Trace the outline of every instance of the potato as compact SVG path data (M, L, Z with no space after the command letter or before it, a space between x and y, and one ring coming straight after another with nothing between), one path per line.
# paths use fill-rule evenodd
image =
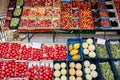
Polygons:
M72 51L73 49L73 44L70 44L68 48L69 51Z
M72 60L79 60L81 57L79 54L78 55L74 55L72 58Z
M73 49L77 49L76 50L80 48L80 43L76 43L76 45L75 43L73 47L75 48Z
M77 55L79 51L74 49L74 51L73 49L70 53L71 56Z

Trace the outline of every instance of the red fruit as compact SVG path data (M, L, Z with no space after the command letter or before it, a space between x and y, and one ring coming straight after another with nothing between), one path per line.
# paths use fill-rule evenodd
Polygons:
M32 66L28 68L28 78L31 80L38 80L39 72L38 65L34 66L33 64Z
M52 68L48 66L40 66L40 80L48 80L48 79L52 80L52 76L51 78L52 74Z
M11 43L10 46L8 53L8 54L7 58L10 59L19 59L18 54L19 56L19 52L21 45L17 43Z
M2 77L11 78L15 77L14 73L15 75L15 61L13 60L8 60L4 61L3 67L4 66L2 70L2 76L0 77L4 78ZM3 77L3 75L4 75L4 76Z
M27 77L27 63L25 62L16 62L15 71L16 71L15 74L16 72L15 76L18 77Z

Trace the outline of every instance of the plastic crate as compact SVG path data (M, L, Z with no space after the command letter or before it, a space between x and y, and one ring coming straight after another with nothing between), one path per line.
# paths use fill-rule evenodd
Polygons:
M118 71L119 69L117 69L120 68L120 60L113 60L113 65L114 65L115 72L117 73L117 80L119 80L120 79L120 71ZM117 68L117 66L119 67ZM119 66L118 65L119 65Z
M112 46L110 45L119 44L120 46L120 39L109 39L107 43L108 44L108 48L109 54L110 54L112 58L120 60L120 55L118 51L117 54L119 54L115 56L114 54L117 52L114 52L113 54L112 50ZM119 45L118 47L120 47ZM115 50L114 48L113 50ZM118 50L120 50L119 48Z
M110 66L110 70L112 73L110 74L113 74L114 78L114 80L117 80L117 75L114 68L113 64L112 59L99 59L99 67L100 71L99 69L100 73L99 71L100 76L99 79L101 80L105 80L103 76L104 73L102 73L102 70L100 65L103 64L104 64L104 68L106 68L106 64L109 64ZM105 70L108 71L108 68ZM110 75L109 73L108 75ZM105 77L107 77L106 75ZM112 80L112 79L111 78L111 80Z
M56 66L54 65L58 63L59 65L60 63L60 69L57 71L62 71L60 70L65 69L66 71L66 75L63 75L67 77L65 78L68 78L68 72L67 74L68 68L67 64L68 66L68 62L63 60L64 61L54 61L53 64L54 66L52 67ZM65 63L66 64L66 68L61 68L61 63ZM56 72L55 67L53 70L53 73L54 75L55 70ZM54 78L55 80L55 76L53 75L53 80ZM59 78L61 78L62 74L61 74Z
M93 40L93 44L95 47L95 51L94 52L96 53L96 57L94 58L98 58L98 55L96 50L95 39L92 37L85 37L87 38L83 37L82 39L82 43L86 42L87 39L90 38ZM84 48L83 50L83 46L82 49L83 57L86 59L90 59L88 58L95 59L88 56L86 56L83 52Z
M109 51L107 41L106 39L105 45L101 45L96 43L97 41L97 39L95 39L96 49L98 56L98 58L104 58L102 59L107 58L111 58L111 56L108 51ZM100 57L98 50L98 46L104 46L105 49L107 54L107 57Z
M84 59L84 61L88 60L90 63L91 64L95 64L96 66L96 70L95 70L98 74L99 75L95 78L92 78L92 80L99 80L100 76L99 70L100 70L98 66L98 59ZM85 68L84 63L83 61L84 71L85 73ZM86 76L85 79L86 80Z
M82 65L82 69L80 69L82 72L82 76L81 76L83 80L85 80L85 76L83 75L85 75L83 67L83 61L68 61L68 80L69 80L70 74L69 73L69 69L71 69L69 65L70 65L71 62L74 62L76 66L77 63L80 63ZM76 74L75 73L74 77L77 78ZM78 69L74 68L76 72L76 70Z
M83 60L82 49L82 45L81 47L82 43L82 39L80 38L69 38L67 41L67 48L68 48L70 44L80 43L80 46L78 54L81 56L80 60L82 61ZM69 60L73 60L70 58L72 58L69 51L67 49L67 56L68 54L67 59Z

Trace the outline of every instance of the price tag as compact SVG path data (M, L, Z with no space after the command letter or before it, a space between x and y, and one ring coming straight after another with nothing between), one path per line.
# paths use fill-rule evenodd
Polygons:
M33 49L34 48L40 49L41 48L41 44L39 43L33 42L32 45Z
M112 41L114 42L110 42L110 44L119 44L119 41Z
M104 39L98 38L97 40L97 44L105 45L106 40Z
M20 8L20 6L16 6L16 8Z
M13 10L15 8L12 7L10 8L9 9L9 10Z

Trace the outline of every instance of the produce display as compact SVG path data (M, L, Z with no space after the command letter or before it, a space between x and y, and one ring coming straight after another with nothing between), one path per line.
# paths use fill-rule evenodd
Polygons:
M83 80L83 70L82 63L80 62L69 62L69 80Z
M106 1L108 0L97 1L91 0L91 2L92 14L94 19L92 20L94 20L94 24L96 28L100 28L104 29L109 28L117 28L118 24L119 24L118 20L119 16L117 14L116 16L116 11L115 10L116 6L114 8L114 3L116 5L119 3L116 4L115 1L117 2L117 0L114 1L115 0L112 0Z
M26 77L31 80L35 79L37 80L41 79L42 80L47 80L45 79L52 80L68 80L66 79L73 80L95 80L103 78L105 80L115 80L118 78L119 79L118 74L119 76L119 62L116 62L116 60L119 60L119 56L118 58L113 57L113 55L109 57L109 54L107 54L113 49L109 49L110 51L108 51L107 47L110 48L111 48L111 45L114 45L119 44L119 39L111 40L112 39L108 40L107 41L108 44L104 45L97 44L95 48L94 39L95 38L69 38L67 41L67 45L66 47L63 43L59 44L57 43L41 44L43 45L36 43L28 43L30 44L25 43L1 42L0 45L0 79L9 78L26 78ZM98 52L99 57L97 59L97 53L93 52L95 51ZM107 60L108 58L109 60L109 62L103 62ZM118 49L114 49L115 51L119 50L119 47ZM98 51L94 50L97 49ZM81 53L83 52L84 54ZM87 57L86 55L87 53Z
M16 0L16 6L22 6L24 1L22 0Z
M22 11L21 8L15 8L13 15L14 16L20 16Z
M90 30L93 29L94 29L93 19L92 18L92 14L91 7L89 2L80 2L79 6L80 4L79 9L80 7L80 29L84 30L89 29L87 30L91 29ZM83 18L83 19L82 20L82 18ZM84 21L86 22L83 22Z
M107 49L105 45L97 45L96 48L97 46L98 56L101 58L108 58L109 56L108 51L107 53Z
M19 59L19 52L21 45L17 43L11 43L9 46L10 49L9 50L7 54L7 59Z
M113 72L112 72L110 64L107 62L103 62L105 63L100 63L101 74L102 74L104 80L115 80Z
M11 0L8 5L8 12L7 12L5 21L4 26L5 29L8 28L9 24L10 24L10 20L11 20L14 9L15 0Z
M120 61L118 60L113 62L115 63L114 64L117 71L120 76Z
M2 72L3 60L0 59L0 73L1 75L2 73ZM0 79L3 77L0 75Z
M110 46L112 57L118 59L116 58L120 58L120 45L119 41L110 41Z
M90 62L91 61L85 60L84 63L84 68L85 76L86 80L92 80L97 79L98 75L97 68L96 70L97 66L95 64Z
M62 45L56 44L54 45L44 45L43 48L43 59L46 60L66 60L67 58L66 50L66 46L61 44Z
M53 63L49 62L47 63L42 62L40 68L40 80L52 80L53 69L53 65L52 67Z
M34 80L32 79L38 80L39 78L39 62L36 62L32 61L34 62L29 62L28 65L28 74L27 72L29 80Z
M5 77L8 78L14 78L15 76L15 61L13 60L5 60L3 64L4 67L2 67L1 79L4 79Z
M13 29L18 27L19 23L19 18L12 18L10 24L10 28L14 28Z
M96 48L94 44L94 39L90 38L86 39L83 39L83 45L82 43L83 53L85 56L86 57L95 58L97 56L95 50Z
M114 29L119 28L119 23L118 19L120 19L119 12L119 2L118 0L108 1L102 0L104 1L100 1L90 0L92 1L87 0L83 1L85 0L80 1L78 0L70 0L66 1L58 0L41 0L33 1L35 0L28 1L30 0L11 0L8 7L8 12L6 17L13 18L13 16L19 16L20 19L21 17L19 25L17 25L18 29L24 29L28 28L37 29L77 29L86 30L101 29L112 28ZM6 18L6 21L4 27L7 29L10 23L10 19ZM12 5L16 4L15 5L15 6ZM117 15L116 13L117 10Z
M68 39L67 44L68 42L68 59L71 60L78 60L82 59L81 55L82 57L81 48L81 39ZM74 43L73 44L73 42L74 42Z
M21 77L22 78L27 77L27 71L28 67L27 66L27 62L24 62L16 61L15 66L15 76L17 77Z
M4 42L0 43L0 58L6 58L7 57L6 54L8 53L9 47L9 43L7 42Z
M120 1L118 0L113 0L115 5L115 9L116 8L119 21L120 23L120 6L119 5Z
M54 62L54 74L53 72L54 76L54 80L67 80L67 66L66 62L59 62L61 63L57 62Z

